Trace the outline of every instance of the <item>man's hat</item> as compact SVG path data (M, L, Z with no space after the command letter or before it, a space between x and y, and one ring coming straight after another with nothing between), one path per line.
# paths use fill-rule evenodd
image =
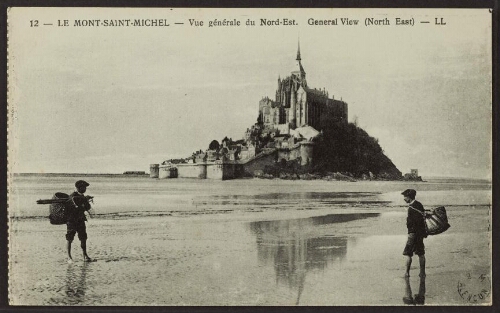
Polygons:
M407 189L401 193L404 196L410 197L410 198L414 199L416 195L416 191L413 189Z
M75 183L75 187L80 188L78 187L84 186L86 187L90 185L90 184L85 181L81 180L79 180Z

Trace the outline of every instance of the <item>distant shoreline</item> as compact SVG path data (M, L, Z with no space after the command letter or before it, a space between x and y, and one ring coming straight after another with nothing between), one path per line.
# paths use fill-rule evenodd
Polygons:
M90 177L94 176L103 177L148 177L151 175L149 173L141 174L135 174L113 173L13 173L13 176L23 177L32 176L36 176L43 177L41 176L50 177ZM482 182L492 184L492 179L481 178L459 177L432 176L427 176L429 177L425 177L424 181L456 180L461 181L465 181L463 180ZM418 181L406 181L407 183L414 182L418 183ZM402 179L401 182L405 182Z
M149 177L149 173L143 174L133 174L113 173L13 173L14 176L48 176L69 177L92 176L111 177L118 176L145 177Z

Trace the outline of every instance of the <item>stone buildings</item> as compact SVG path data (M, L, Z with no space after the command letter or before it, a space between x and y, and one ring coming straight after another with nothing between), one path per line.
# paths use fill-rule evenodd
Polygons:
M328 91L309 87L306 78L306 73L302 65L299 45L297 50L296 67L289 76L279 79L274 101L267 96L260 100L258 110L258 119L256 123L246 130L243 139L234 141L226 137L220 142L212 141L206 151L199 150L186 160L185 164L174 164L166 161L162 166L152 167L152 177L168 178L179 177L190 177L227 179L245 176L253 176L276 163L285 164L289 162L303 166L309 166L314 163L313 154L316 139L321 132L321 118L323 117L347 123L348 115L348 106L346 102L329 97Z
M307 83L306 77L306 73L301 63L300 45L299 44L296 60L296 68L291 73L291 75L282 79L278 77L278 84L274 101L268 97L262 98L259 103L259 121L267 128L275 128L281 134L289 134L291 129L306 126L310 126L320 131L320 120L323 115L327 114L331 114L337 119L347 122L348 110L348 106L346 102L329 97L328 92L324 89L311 88Z
M405 179L403 180L409 180L422 181L422 177L418 175L418 169L412 169L411 168L410 173L405 173L403 178Z

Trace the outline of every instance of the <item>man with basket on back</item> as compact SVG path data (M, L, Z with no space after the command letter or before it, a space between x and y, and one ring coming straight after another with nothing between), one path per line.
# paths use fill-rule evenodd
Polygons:
M425 270L425 265L426 261L425 256L425 247L423 241L427 236L424 217L425 215L425 211L423 206L419 201L415 200L416 192L414 189L408 189L401 193L404 197L404 201L409 204L407 219L408 239L403 253L406 257L406 268L405 277L409 277L409 274L412 261L412 257L414 253L419 256L420 272L419 276L422 278L426 277Z
M85 221L87 221L84 211L88 211L92 208L88 200L92 198L84 195L89 184L86 181L80 180L75 183L76 191L71 194L69 199L73 206L69 205L68 204L66 213L67 221L67 231L66 235L67 245L68 263L74 263L71 254L71 246L74 238L77 233L80 241L83 254L84 261L89 262L94 261L87 255L86 244L87 237Z

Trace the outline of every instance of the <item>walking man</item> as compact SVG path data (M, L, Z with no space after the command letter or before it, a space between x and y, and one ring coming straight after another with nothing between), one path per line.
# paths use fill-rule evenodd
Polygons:
M76 191L70 195L70 200L74 206L68 206L66 214L67 214L67 231L66 235L67 245L68 263L74 263L71 254L71 246L74 238L77 233L80 241L84 260L86 262L90 262L93 260L87 255L86 246L87 235L85 222L86 220L85 211L91 210L91 206L89 202L89 197L84 195L89 184L86 181L80 180L75 183Z
M403 253L406 257L406 268L405 277L410 277L410 269L412 261L412 257L414 253L419 256L420 272L419 276L424 279L425 275L425 265L426 261L425 256L425 249L423 241L427 236L426 234L424 217L425 211L423 205L415 199L416 195L416 191L413 189L408 189L401 193L404 197L404 201L409 204L407 218L408 239Z

